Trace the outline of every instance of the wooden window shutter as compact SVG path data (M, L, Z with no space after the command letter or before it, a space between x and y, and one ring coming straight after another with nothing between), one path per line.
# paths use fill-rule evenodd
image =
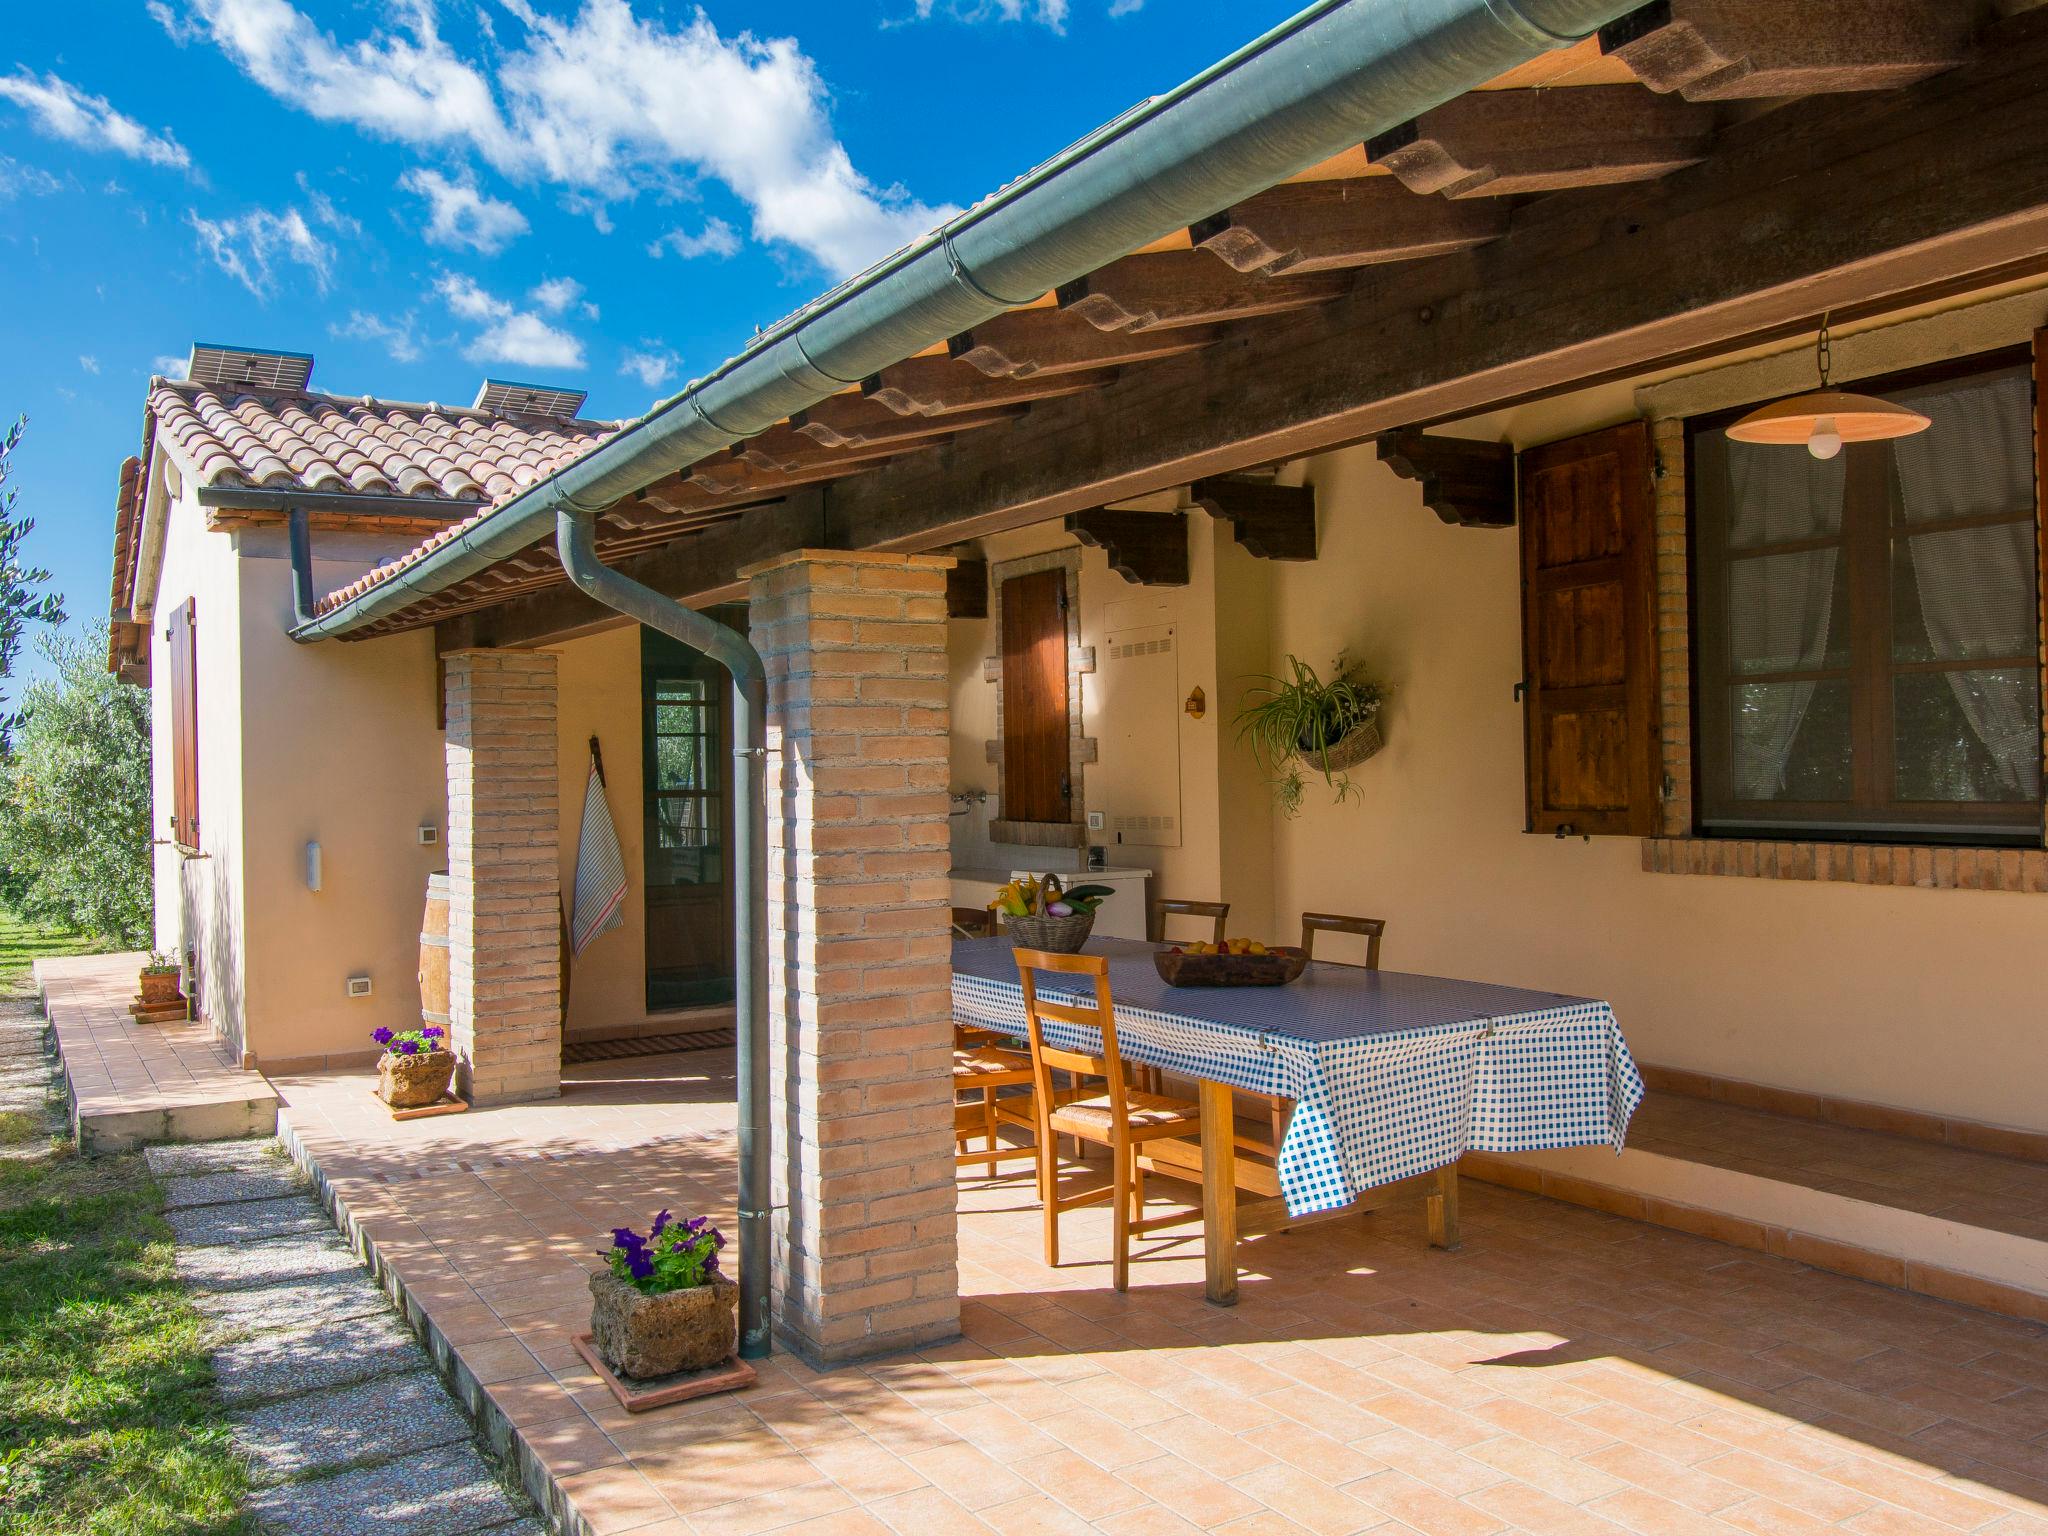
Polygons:
M1066 571L1054 568L1005 579L1001 591L1002 745L1002 818L1013 821L1057 823L1069 822L1071 805Z
M172 733L173 841L180 846L197 850L200 842L196 699L197 674L195 601L189 599L173 612L167 627L170 667Z
M2034 333L2032 355L2035 425L2036 510L2035 523L2037 574L2037 658L2041 668L2042 717L2044 725L2043 752L2043 784L2048 786L2048 327ZM2043 841L2048 845L2048 800L2044 800Z
M1655 594L1655 499L1648 423L1639 421L1522 452L1518 472L1523 594L1527 827L1532 832L1650 836L1660 831L1661 756Z

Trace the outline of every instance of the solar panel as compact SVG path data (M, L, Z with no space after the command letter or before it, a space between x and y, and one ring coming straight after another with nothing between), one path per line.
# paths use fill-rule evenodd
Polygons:
M282 392L301 392L307 388L314 361L313 355L200 343L194 343L186 375L189 381L207 385Z
M586 392L486 378L481 387L472 408L501 415L515 415L563 420L575 419L584 404Z

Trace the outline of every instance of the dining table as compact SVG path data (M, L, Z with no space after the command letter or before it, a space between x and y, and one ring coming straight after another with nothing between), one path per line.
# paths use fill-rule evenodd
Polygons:
M1159 944L1093 937L1083 952L1105 956L1120 1055L1127 1061L1194 1081L1201 1115L1200 1161L1207 1299L1226 1306L1236 1301L1239 1185L1233 1092L1239 1090L1293 1101L1272 1171L1289 1220L1347 1209L1405 1181L1425 1184L1432 1244L1458 1246L1457 1161L1464 1152L1532 1152L1600 1144L1619 1151L1645 1088L1610 1005L1602 1000L1492 983L1310 961L1296 980L1280 986L1196 987L1168 985L1154 963ZM951 994L955 1023L1027 1040L1022 986L1012 944L1000 936L955 940ZM1042 1000L1093 1005L1089 977L1039 972L1035 985ZM1045 1021L1047 1044L1095 1051L1092 1029Z

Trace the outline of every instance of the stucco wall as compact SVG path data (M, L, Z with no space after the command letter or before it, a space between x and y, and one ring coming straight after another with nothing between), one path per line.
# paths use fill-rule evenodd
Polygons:
M645 925L644 921L640 630L635 626L623 626L558 646L558 713L561 753L561 879L565 902L572 897L589 761L589 737L599 737L608 784L608 799L629 881L623 926L595 939L572 965L565 1027L571 1034L645 1018Z
M155 948L190 958L196 970L201 1014L240 1052L246 1036L243 973L245 903L242 897L242 720L234 688L221 682L240 673L241 597L233 553L226 538L206 535L201 508L187 498L170 504L161 575L152 622L152 674L158 681L152 700L155 908ZM195 715L201 846L197 857L179 850L172 842L171 670L165 628L171 613L193 599L199 676Z
M1181 588L1139 586L1112 572L1101 549L1083 548L1078 608L1082 646L1102 648L1114 605L1135 600L1162 603L1175 628L1179 657L1179 691L1201 685L1210 705L1203 720L1176 713L1181 781L1181 843L1175 848L1131 842L1118 847L1110 835L1092 833L1089 840L1106 843L1109 863L1153 869L1153 893L1186 898L1231 900L1233 932L1264 932L1270 893L1270 834L1263 815L1264 791L1228 723L1249 672L1262 669L1267 629L1267 562L1252 560L1205 513L1187 516L1190 582ZM994 806L998 775L985 747L995 734L996 685L983 677L983 659L1000 651L993 612L988 619L955 619L948 626L952 696L951 786L954 791L985 790ZM1055 523L982 540L981 553L992 565L1076 542ZM1100 698L1092 676L1082 678L1083 733L1104 738ZM1018 865L1075 866L1077 850L1004 850ZM1244 818L1219 814L1225 805L1240 809L1249 801L1256 826L1247 839ZM1170 508L1172 498L1140 505ZM1083 768L1084 799L1090 770Z
M264 1062L373 1050L372 1029L417 1027L420 1009L417 966L426 877L445 866L445 843L419 844L421 825L445 831L445 778L432 633L424 631L354 643L303 646L289 639L290 568L281 528L210 536L237 552L241 595L240 653L244 719L241 874L246 908L248 1047ZM332 590L393 549L393 538L316 534L315 590ZM306 844L321 845L321 890L307 888ZM347 996L347 977L369 974L373 993L357 1000Z

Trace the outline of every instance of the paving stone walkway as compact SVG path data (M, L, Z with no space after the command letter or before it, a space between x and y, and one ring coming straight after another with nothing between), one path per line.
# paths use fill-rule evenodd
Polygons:
M442 1386L427 1356L339 1236L274 1141L268 1139L153 1146L144 1154L166 1193L165 1218L176 1235L178 1269L217 1334L213 1356L219 1395L229 1407L233 1442L248 1460L259 1490L249 1506L265 1536L468 1536L541 1536L547 1529L479 1445L470 1421Z

